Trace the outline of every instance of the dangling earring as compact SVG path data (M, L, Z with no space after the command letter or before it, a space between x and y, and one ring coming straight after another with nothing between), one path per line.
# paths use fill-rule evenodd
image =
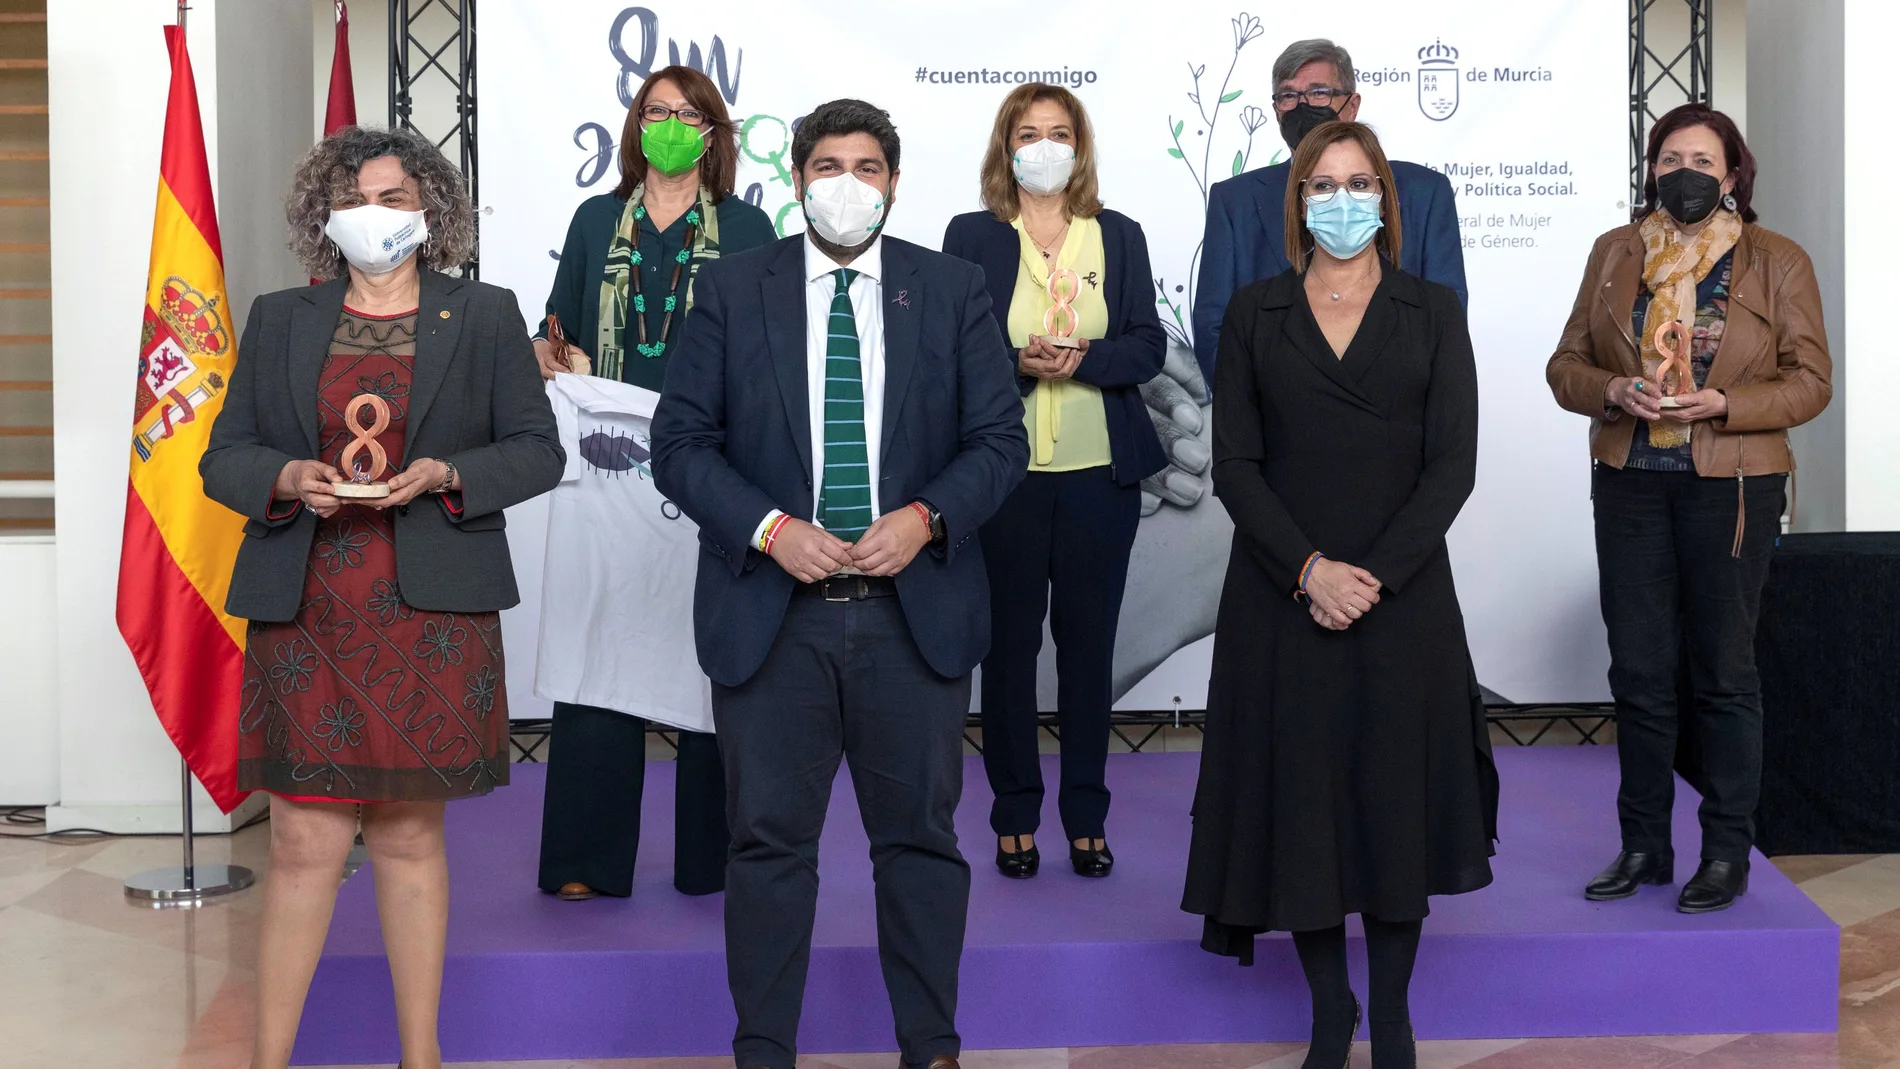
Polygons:
M1737 210L1737 202L1732 193L1727 193L1723 195L1721 203L1726 210L1733 212Z

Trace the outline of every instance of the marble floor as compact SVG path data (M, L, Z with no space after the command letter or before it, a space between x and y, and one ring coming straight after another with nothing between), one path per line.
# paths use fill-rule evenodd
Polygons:
M11 836L28 829L8 825L0 837L0 1065L12 1069L245 1069L260 896L255 890L200 910L157 911L129 906L121 894L121 881L132 872L177 862L176 838L110 839L67 845ZM1900 1069L1900 855L1783 858L1775 862L1843 927L1839 1035L1765 1035L1422 1042L1422 1069L1596 1069ZM1298 1069L1303 1049L1289 1044L968 1051L965 1069ZM232 836L200 840L199 860L250 865L267 880L268 826L256 826ZM723 1057L607 1061L479 1063L492 1069L727 1069ZM890 1069L893 1054L809 1056L800 1063L812 1069ZM1362 1043L1351 1064L1362 1069L1370 1063Z

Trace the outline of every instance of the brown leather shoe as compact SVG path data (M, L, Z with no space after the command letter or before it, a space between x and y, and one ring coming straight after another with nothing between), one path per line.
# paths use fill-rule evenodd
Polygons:
M927 1069L960 1069L958 1058L951 1056L936 1056L930 1062Z
M599 892L584 883L576 882L569 882L561 887L557 892L557 897L565 901L578 901L592 899L598 896Z

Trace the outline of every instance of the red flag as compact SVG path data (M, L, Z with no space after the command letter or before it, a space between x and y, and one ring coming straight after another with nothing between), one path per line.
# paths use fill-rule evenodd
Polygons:
M222 810L229 812L244 798L237 788L238 724L246 623L222 611L243 529L243 518L206 498L196 471L235 365L235 338L224 283L220 240L196 90L182 27L165 27L172 66L139 357L129 463L129 482L117 595L117 622L150 694L158 718L188 765Z
M350 56L347 6L344 0L335 0L335 30L334 53L323 132L326 137L343 127L357 124Z

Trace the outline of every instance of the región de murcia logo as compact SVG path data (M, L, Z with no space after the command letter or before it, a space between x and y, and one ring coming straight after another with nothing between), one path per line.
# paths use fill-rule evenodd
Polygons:
M1429 120L1440 121L1447 119L1456 112L1460 101L1460 72L1457 65L1459 54L1457 49L1437 40L1433 44L1417 50L1419 63L1417 100L1421 111Z

